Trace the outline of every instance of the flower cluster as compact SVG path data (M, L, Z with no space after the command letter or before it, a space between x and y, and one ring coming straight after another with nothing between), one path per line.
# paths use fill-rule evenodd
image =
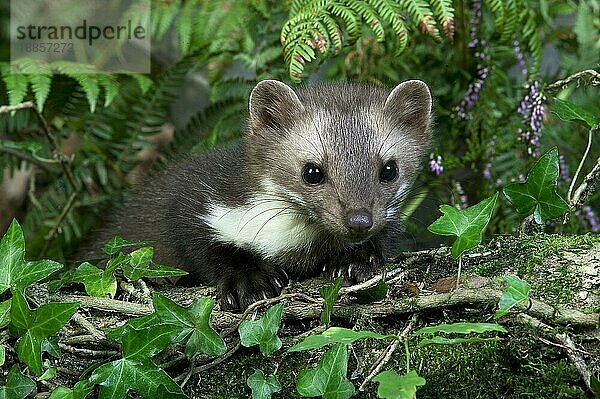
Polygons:
M590 227L590 231L595 233L600 232L600 222L597 216L594 211L590 206L587 205L582 208L580 213L578 213L587 223Z
M520 69L522 76L526 79L528 74L528 70L527 69L524 55L521 50L520 45L518 41L514 41L513 44L513 50L515 53L515 59L516 57L517 64Z
M474 48L479 42L477 35L477 31L479 23L481 19L482 13L482 0L473 0L471 4L471 14L470 27L471 27L470 31L469 44L468 43L469 48Z
M487 180L491 180L492 176L491 172L492 164L491 162L487 162L485 167L482 174L483 174L483 177Z
M442 158L439 154L437 157L430 160L429 163L429 167L431 171L437 175L440 175L444 170L443 166L442 165Z
M572 179L568 171L566 161L564 157L565 156L561 154L560 156L559 154L559 178L567 183L571 183Z
M459 118L464 120L469 118L468 113L474 106L479 97L479 94L489 74L489 69L486 65L486 58L485 51L487 48L487 44L485 41L481 41L484 50L475 53L475 57L480 60L477 66L477 79L468 86L465 96L458 106L455 109Z
M456 192L458 195L458 203L454 204L457 209L464 209L468 207L468 199L460 182L455 182L455 188Z
M542 133L542 124L545 112L544 105L546 98L541 91L541 86L539 81L535 81L531 84L526 84L524 88L528 89L528 94L524 97L519 106L517 111L522 117L522 121L525 128L519 128L517 132L519 139L527 143L527 147L528 154L536 158L540 157L540 145L539 141Z

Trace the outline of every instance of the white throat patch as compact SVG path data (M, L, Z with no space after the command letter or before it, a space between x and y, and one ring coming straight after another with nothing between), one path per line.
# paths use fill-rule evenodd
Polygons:
M204 223L214 230L216 235L214 239L221 242L256 251L267 258L276 257L283 252L298 249L308 248L311 244L315 237L315 227L308 224L305 218L295 210L294 206L286 199L285 190L271 181L263 181L264 192L255 195L244 205L237 207L228 207L219 203L209 203L207 215L197 215Z

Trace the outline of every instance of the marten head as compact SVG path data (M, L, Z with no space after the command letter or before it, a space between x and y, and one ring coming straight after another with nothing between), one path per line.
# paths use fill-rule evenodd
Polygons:
M295 91L284 83L273 80L264 80L252 90L249 106L249 124L246 139L251 172L263 190L284 200L291 210L316 230L348 243L358 243L381 231L391 218L397 218L396 211L398 204L406 195L415 177L424 154L428 151L431 140L431 113L432 99L427 84L417 80L403 82L390 91L371 85L347 84L326 84L299 88Z

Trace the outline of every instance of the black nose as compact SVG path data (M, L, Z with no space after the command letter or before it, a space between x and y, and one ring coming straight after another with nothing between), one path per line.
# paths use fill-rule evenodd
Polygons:
M359 232L363 232L369 230L373 225L373 221L371 213L365 210L360 210L358 211L352 211L348 212L346 220L346 227L351 230Z

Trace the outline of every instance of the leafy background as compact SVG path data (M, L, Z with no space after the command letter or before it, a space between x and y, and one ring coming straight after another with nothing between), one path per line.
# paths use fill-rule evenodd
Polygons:
M553 1L344 0L340 1L299 0L283 2L267 0L152 1L152 73L148 75L91 75L84 64L48 65L25 59L15 60L23 74L12 74L8 68L8 3L0 5L0 54L1 66L0 104L16 104L26 100L35 101L57 139L62 159L50 145L32 109L0 114L0 232L5 230L14 216L22 222L31 257L43 255L61 261L68 259L89 231L100 224L103 216L149 171L187 153L198 153L236 139L242 135L249 91L260 79L273 78L293 83L327 80L362 81L391 86L402 80L417 78L428 82L435 97L436 143L415 189L415 195L405 208L409 230L406 247L420 247L435 240L424 228L437 216L437 203L450 203L463 209L488 197L506 184L520 180L542 152L557 144L561 158L560 192L565 192L586 145L587 129L575 123L560 123L546 110L555 94L594 112L600 108L600 97L594 87L572 85L559 93L544 93L545 84L584 69L600 67L600 3L596 0L575 2ZM551 225L547 228L573 234L600 229L595 211L600 203L597 195L566 224ZM505 201L501 201L488 230L493 233L514 231L521 220ZM71 185L58 160L67 161L76 183ZM590 154L599 154L600 146L595 140ZM591 156L583 170L590 169L595 158Z

